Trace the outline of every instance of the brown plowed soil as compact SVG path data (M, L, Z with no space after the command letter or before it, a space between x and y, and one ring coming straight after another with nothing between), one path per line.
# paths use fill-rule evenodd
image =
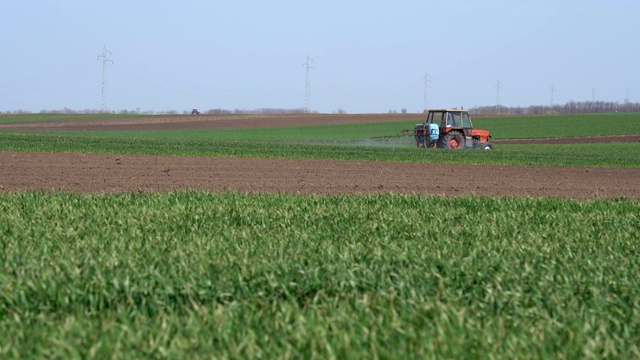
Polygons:
M189 130L212 129L236 129L255 128L344 124L370 123L413 120L420 119L425 116L418 114L289 114L285 115L280 114L276 115L186 115L166 116L168 115L91 120L59 120L13 123L0 124L0 130L66 131L134 131L157 130Z
M163 156L0 152L0 192L8 192L41 189L48 191L65 191L85 193L148 192L184 189L201 189L215 191L267 192L272 193L284 192L310 194L399 193L417 193L450 196L463 195L568 197L577 199L626 197L640 199L640 169L571 168L520 166L504 166L335 161ZM69 131L223 129L405 121L420 119L420 114L299 115L234 115L158 116L93 120L63 120L0 124L0 130ZM560 139L495 140L494 144L549 144L640 141L640 135Z
M506 196L533 196L566 197L578 199L626 197L640 199L640 169L574 168L563 168L520 166L504 166L337 161L164 156L43 153L22 153L0 152L0 192L21 191L39 189L85 193L148 192L162 192L181 189L198 189L222 192L227 191L315 194L395 193L416 193L449 196L469 195Z

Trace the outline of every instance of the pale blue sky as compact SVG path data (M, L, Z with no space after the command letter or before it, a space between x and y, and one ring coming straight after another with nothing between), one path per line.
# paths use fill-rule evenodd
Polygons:
M556 87L554 102L597 100L623 102L627 94L632 102L640 101L639 73L640 55L639 28L640 0L438 1L389 1L363 0L283 1L203 0L0 0L0 50L0 111L56 109L67 107L76 110L101 108L102 63L97 57L106 45L114 62L108 66L109 104L112 110L134 109L159 111L201 109L302 108L305 104L305 62L307 54L313 59L311 110L330 113L341 108L350 113L384 112L405 109L414 113L423 109L424 74L429 73L428 107L495 105L497 96L496 83L501 82L500 102L508 106L549 105L552 85Z

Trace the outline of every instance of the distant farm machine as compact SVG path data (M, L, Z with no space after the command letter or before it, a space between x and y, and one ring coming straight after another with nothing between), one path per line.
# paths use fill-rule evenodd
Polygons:
M474 128L469 115L468 110L456 109L440 109L436 110L429 110L426 121L421 124L416 124L414 128L414 136L418 147L431 148L466 149L480 149L491 150L493 147L490 142L491 136L489 131Z

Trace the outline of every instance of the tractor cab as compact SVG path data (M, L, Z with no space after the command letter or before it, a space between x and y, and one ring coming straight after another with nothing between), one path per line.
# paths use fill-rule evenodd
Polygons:
M456 109L439 109L437 110L429 110L425 124L437 124L439 128L439 137L437 143L438 148L460 149L465 148L486 149L488 150L493 148L489 142L491 137L489 131L477 129L474 129L472 123L468 110Z
M438 124L441 132L446 133L450 131L455 130L466 132L473 128L468 112L465 110L433 110L428 113L427 123L431 123Z

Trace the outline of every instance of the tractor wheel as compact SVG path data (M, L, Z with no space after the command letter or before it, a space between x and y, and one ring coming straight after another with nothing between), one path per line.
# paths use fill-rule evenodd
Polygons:
M464 138L461 133L451 132L453 133L449 133L442 138L440 142L439 147L441 147L451 149L459 149L464 148L465 144L464 143Z
M474 140L473 147L474 149L491 150L493 149L493 147L490 143L486 142L483 143L478 141L479 140Z

